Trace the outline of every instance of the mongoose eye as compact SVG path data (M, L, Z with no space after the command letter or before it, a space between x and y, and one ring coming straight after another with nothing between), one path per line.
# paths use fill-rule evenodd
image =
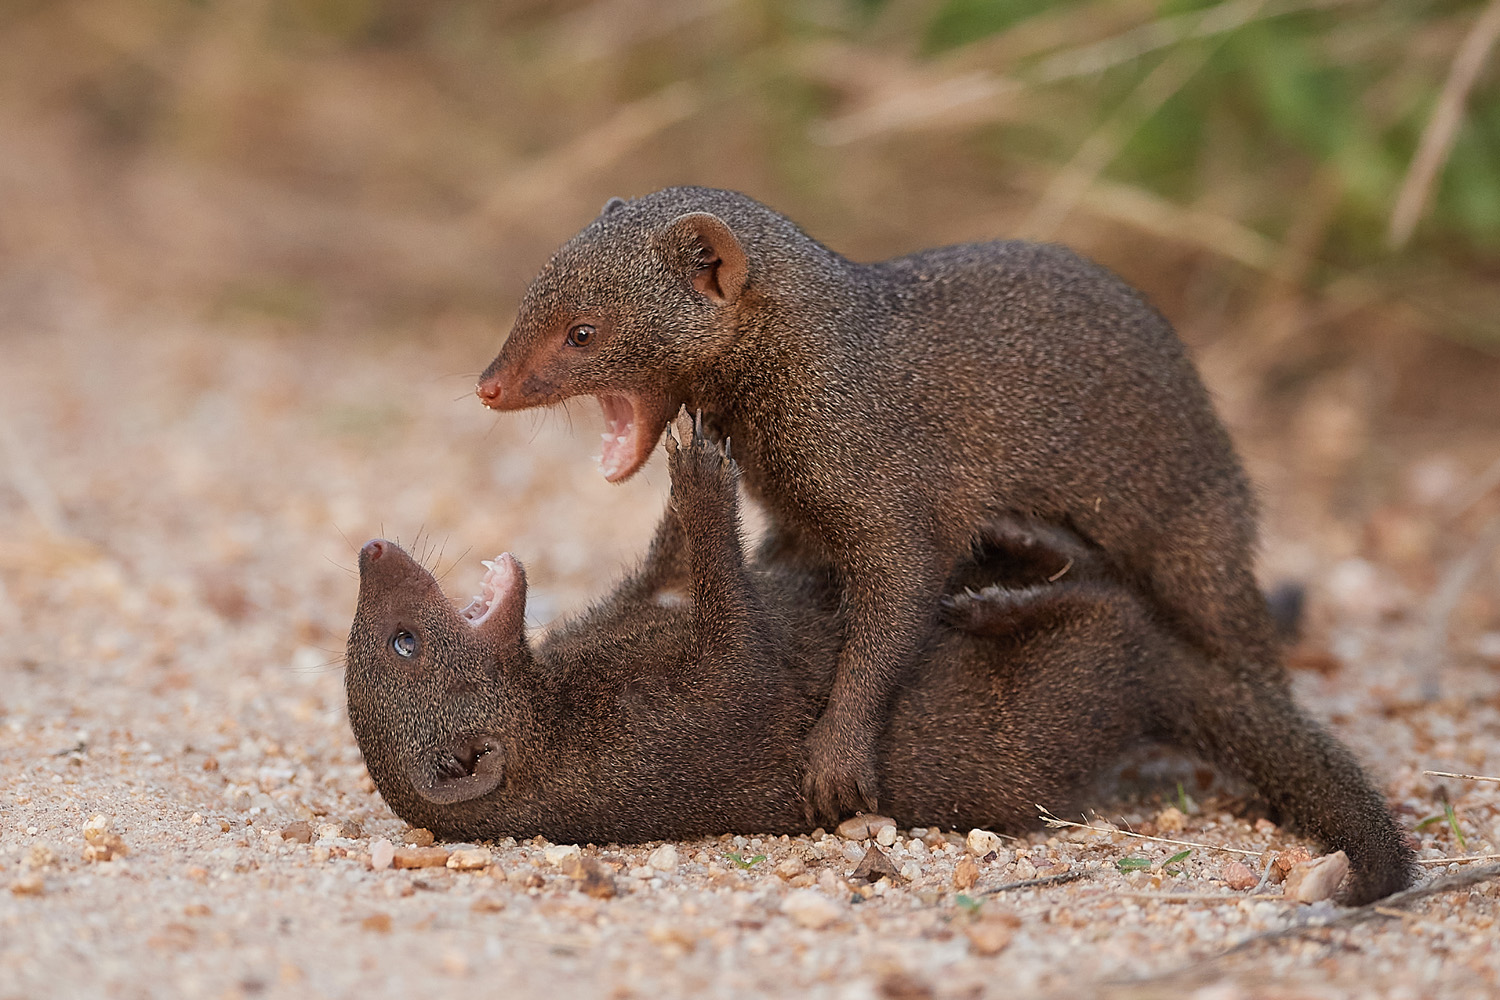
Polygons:
M567 337L567 344L574 347L583 347L589 344L596 331L593 326L586 324L580 324L571 328Z
M391 647L396 654L403 658L411 658L415 653L417 646L416 637L408 631L400 630L395 633L391 640Z

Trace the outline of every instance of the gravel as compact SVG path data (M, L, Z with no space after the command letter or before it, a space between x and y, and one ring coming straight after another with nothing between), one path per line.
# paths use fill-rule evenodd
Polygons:
M1102 995L1471 997L1500 990L1499 892L1493 882L1413 904L1408 915L1300 935L1209 961L1249 937L1338 914L1333 902L1292 903L1277 885L1247 886L1276 854L1317 847L1264 819L1240 794L1191 763L1150 754L1128 762L1092 804L1113 824L1102 831L1043 830L1024 837L865 822L862 830L784 838L753 831L670 845L556 845L533 839L445 846L396 819L373 791L344 718L340 652L355 596L354 547L378 533L412 542L460 596L479 574L468 552L514 551L528 565L535 609L579 610L644 547L665 494L659 459L622 488L602 483L587 458L593 413L494 418L466 397L474 370L492 353L493 342L437 343L378 335L297 339L159 321L11 335L0 371L0 680L0 942L0 997L506 996L815 997ZM1435 874L1455 856L1500 851L1495 786L1422 775L1423 768L1500 774L1500 684L1483 660L1455 656L1438 702L1417 702L1407 665L1424 639L1417 615L1367 614L1355 604L1328 609L1306 644L1308 662L1335 666L1297 673L1298 694L1371 764ZM1316 564L1318 538L1291 503L1279 503L1266 555L1275 565ZM1409 602L1393 569L1366 557L1338 584ZM874 844L897 872L860 885L848 878ZM1063 885L989 891L1059 869L1084 875ZM1133 831L1203 844L1170 866L1179 846L1127 837ZM1257 476L1274 472L1274 448L1251 445ZM1455 632L1454 649L1479 648L1475 637ZM1146 858L1148 868L1121 871L1123 857ZM1443 815L1449 801L1465 846ZM766 859L740 869L727 855Z

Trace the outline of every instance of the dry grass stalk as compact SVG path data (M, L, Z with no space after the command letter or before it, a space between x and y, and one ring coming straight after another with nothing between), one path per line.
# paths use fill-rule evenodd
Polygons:
M1470 780L1493 782L1500 782L1500 776L1490 776L1451 772L1432 770L1424 770L1422 773L1429 775L1448 777Z
M1220 36L1216 42L1196 49L1183 49L1170 53L1135 87L1122 103L1118 112L1084 141L1070 161L1063 166L1030 214L1022 228L1023 234L1041 239L1050 239L1101 174L1117 156L1140 126L1153 115L1201 69L1227 36ZM1264 0L1248 4L1244 17L1251 16L1265 4ZM1205 21L1219 8L1212 8L1198 17Z
M1400 249L1409 241L1428 199L1432 185L1447 160L1458 132L1468 95L1486 62L1490 51L1500 36L1500 0L1492 0L1475 22L1459 48L1433 112L1424 129L1396 200L1387 234L1387 245L1392 249Z
M1218 851L1259 858L1265 854L1266 850L1252 850L1146 835L1111 827L1107 829L1096 826L1090 823L1080 823L1058 818L1045 808L1037 805L1038 814L1044 824L1051 828L1066 827L1090 830L1105 835L1119 835L1149 841L1209 851Z

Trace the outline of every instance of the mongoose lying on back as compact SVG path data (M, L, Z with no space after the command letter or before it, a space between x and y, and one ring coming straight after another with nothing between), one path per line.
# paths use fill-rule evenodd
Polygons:
M825 575L791 567L747 568L739 547L734 469L710 443L688 430L669 462L690 600L665 607L634 580L532 649L523 632L525 575L508 554L495 561L474 604L460 612L430 574L391 542L371 541L360 551L360 598L348 645L346 682L350 723L375 783L390 806L408 822L457 839L542 836L561 842L628 842L735 833L807 831L798 746L831 688L841 636L838 593ZM1036 803L1061 813L1127 748L1151 739L1193 751L1252 782L1281 814L1353 861L1345 899L1364 903L1410 884L1412 855L1382 802L1348 751L1298 710L1282 687L1252 676L1227 680L1193 648L1163 629L1130 589L1085 572L1080 582L961 595L903 678L876 746L886 812L900 823L1015 830L1036 825Z
M1117 578L1140 589L1175 631L1222 663L1226 674L1284 683L1276 640L1252 571L1255 525L1252 499L1237 459L1183 346L1165 320L1117 277L1059 246L1001 242L946 247L874 264L853 263L811 239L788 219L738 193L686 186L609 204L601 216L556 252L527 289L511 335L477 387L485 404L500 411L546 405L581 394L597 395L608 423L601 468L612 481L629 477L645 462L669 416L685 403L730 441L750 492L765 504L773 522L770 551L831 564L842 587L848 627L827 706L808 740L808 798L821 816L876 806L875 743L895 684L931 631L944 583L989 518L1017 517L1066 526L1103 552Z

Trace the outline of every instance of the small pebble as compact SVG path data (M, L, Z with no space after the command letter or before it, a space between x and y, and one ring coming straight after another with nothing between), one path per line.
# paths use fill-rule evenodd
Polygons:
M1333 853L1295 865L1285 878L1284 896L1305 903L1311 903L1330 898L1350 868L1346 852L1338 851Z
M1231 889L1240 891L1252 888L1259 883L1259 878L1251 868L1242 862L1238 861L1229 861L1222 866L1220 874L1222 881Z
M433 845L435 838L431 831L424 828L413 828L406 831L404 835L404 840L407 845L418 847L427 847Z
M875 814L859 814L840 823L837 829L838 835L847 840L861 841L877 836L883 828L889 827L894 831L895 821L891 818Z
M989 956L997 954L1009 944L1020 922L1018 918L1010 914L986 914L964 926L964 932L969 941L971 951L980 955Z
M840 918L844 908L826 895L816 891L803 889L795 891L788 895L781 905L781 911L797 924L810 929L822 929Z
M345 835L343 829L338 823L325 823L319 825L315 830L317 840L330 840L339 838Z
M361 921L361 927L366 930L378 933L390 933L393 923L391 916L385 913L376 913L368 916Z
M1184 828L1186 817L1176 806L1167 806L1155 816L1155 824L1158 830L1163 833L1180 833Z
M283 840L304 844L310 843L313 838L313 832L310 824L305 821L297 821L289 824L281 830L281 836Z
M618 889L611 872L596 859L584 857L578 859L577 865L563 870L577 881L579 890L593 898L611 898L617 895Z
M464 847L455 850L449 855L446 861L446 867L461 871L470 871L482 869L490 865L493 859L489 849L482 847Z
M1037 869L1032 861L1026 857L1021 857L1016 860L1014 867L1014 876L1016 880L1027 880L1037 877Z
M1289 872L1298 864L1311 860L1311 856L1306 848L1298 846L1278 853L1272 862L1270 880L1271 884L1279 884L1283 882Z
M966 854L960 858L954 867L953 876L953 883L956 890L963 891L969 889L976 883L979 877L978 865L973 856Z
M404 847L394 850L392 862L396 869L409 869L446 866L450 851L443 847Z
M39 873L31 872L22 875L13 881L10 887L11 893L17 896L42 896L45 891L45 885L43 877Z
M886 826L880 826L876 832L874 839L878 845L888 848L894 846L898 835L894 822L890 825Z
M663 873L672 873L676 871L679 861L677 847L673 844L668 843L660 846L651 852L647 860L649 867Z
M378 871L388 869L393 862L395 850L392 842L384 838L379 838L371 843L370 854L370 864L372 869Z
M997 851L1002 847L1001 837L990 831L979 829L972 829L966 837L966 846L970 854L980 858Z
M806 863L800 856L793 856L784 859L776 864L774 868L775 874L784 880L790 880L806 872Z
M554 867L563 868L566 861L571 858L579 858L581 854L580 846L573 844L567 845L549 845L544 849L543 854L546 862Z

